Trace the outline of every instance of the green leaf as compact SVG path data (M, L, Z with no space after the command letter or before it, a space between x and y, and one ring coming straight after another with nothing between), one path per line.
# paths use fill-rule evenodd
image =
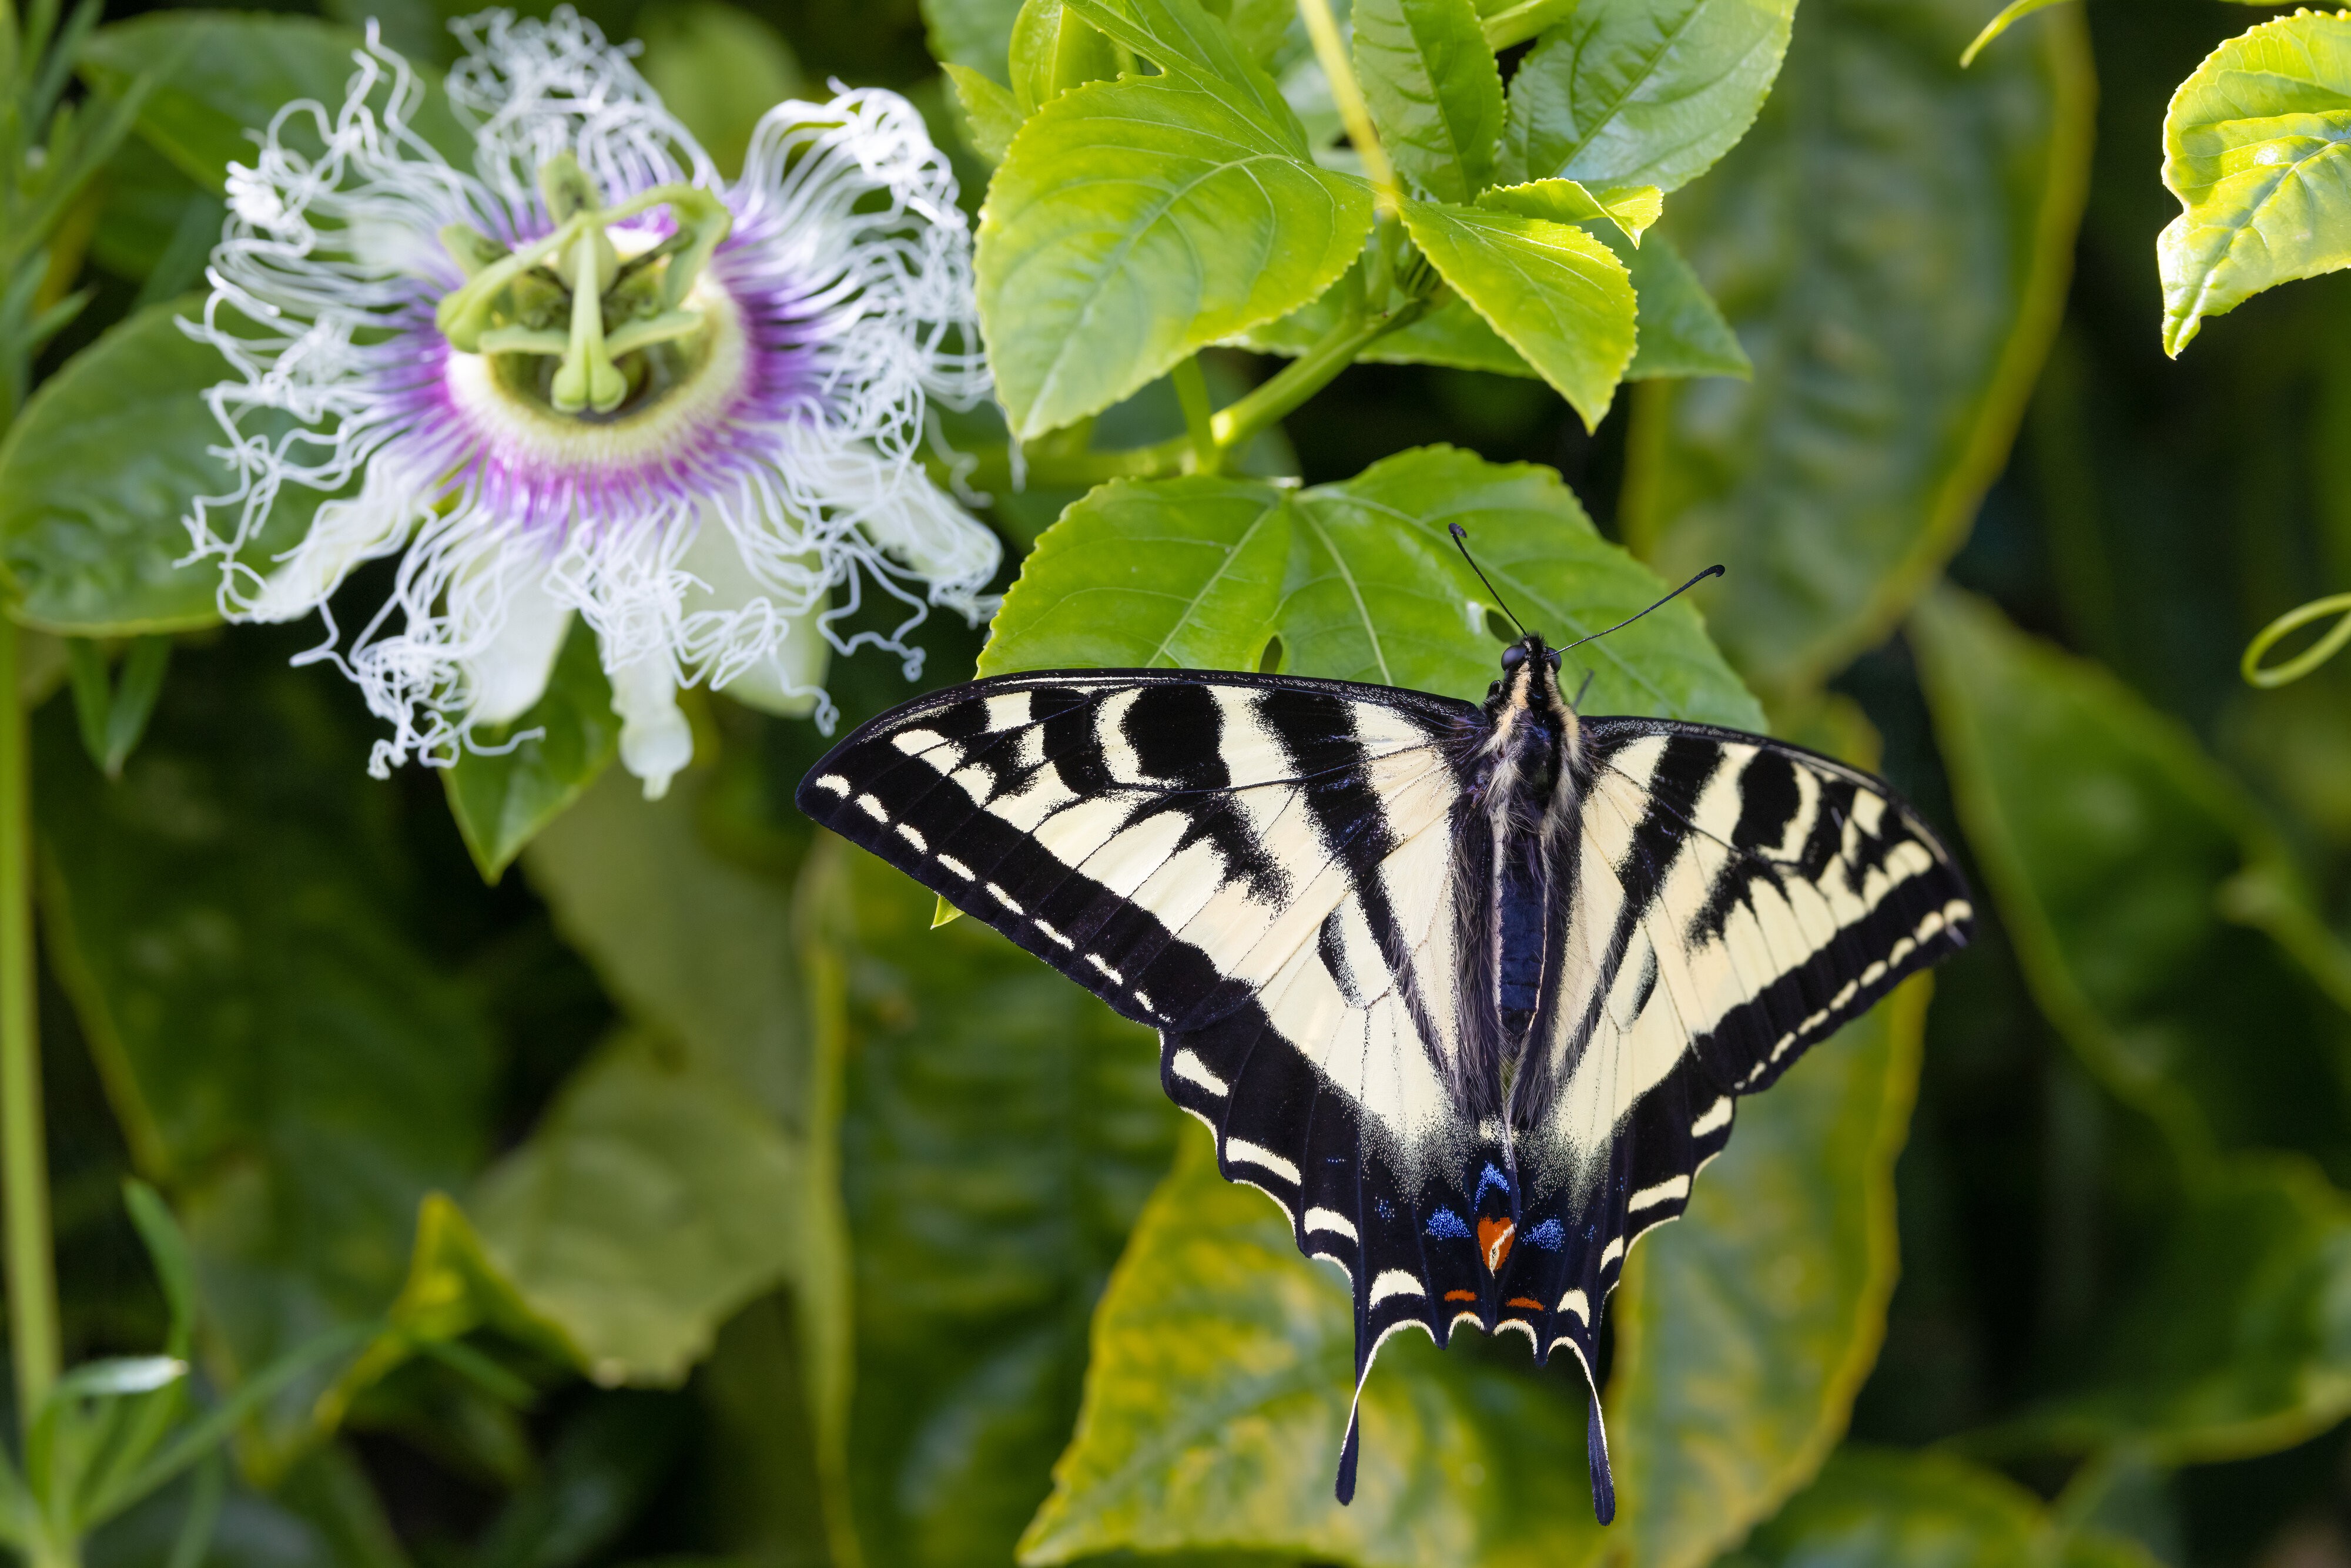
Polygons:
M1705 172L1746 133L1778 75L1788 43L1795 0L1586 0L1547 35L1512 77L1500 177L1510 183L1558 176L1600 187L1653 185L1669 193Z
M1910 623L1939 744L1967 835L2037 1004L2107 1089L2157 1121L2192 1175L2218 1147L2297 1146L2351 1172L2351 1103L2339 1071L2346 1044L2344 1016L2271 938L2224 915L2225 894L2244 872L2290 864L2251 804L2182 727L2102 669L2018 632L1993 608L1951 593L1926 601Z
M417 1353L486 1328L559 1364L587 1371L591 1359L565 1324L541 1312L521 1294L507 1270L490 1256L472 1222L452 1197L437 1191L427 1195L419 1206L406 1278L384 1317L384 1327L320 1398L317 1416L326 1429L339 1427L355 1397Z
M971 146L991 163L1000 162L1024 118L1011 93L990 78L968 68L949 61L941 67L952 87Z
M169 1347L173 1354L184 1355L192 1334L196 1308L196 1282L193 1259L185 1232L154 1187L133 1177L124 1180L124 1204L152 1265L170 1316Z
M1110 37L1156 64L1163 71L1213 91L1223 101L1258 120L1288 145L1303 152L1302 131L1295 113L1271 78L1248 57L1220 20L1194 0L1063 0L1065 4Z
M118 686L110 674L103 653L93 641L78 637L66 640L73 694L86 752L106 775L115 779L142 736L168 667L171 642L166 636L145 636L131 640L123 652L121 678Z
M485 1253L537 1315L561 1326L600 1384L675 1385L708 1348L719 1322L779 1281L796 1256L799 1211L785 1197L799 1189L801 1167L771 1119L726 1075L639 1034L615 1040L575 1075L528 1141L486 1174L469 1204Z
M304 99L340 108L365 39L357 30L308 17L192 10L154 14L102 26L91 35L79 57L80 71L95 89L118 99L142 74L153 73L158 84L141 106L139 132L207 191L221 192L231 162L251 165L256 148L248 132L263 131L284 104ZM436 83L429 84L414 124L426 140L464 164L469 159L472 141L452 116Z
M2001 469L2063 306L2087 170L2092 87L2079 13L2060 13L2029 42L1961 71L1955 57L1980 15L1973 0L1928 0L1898 13L1865 0L1809 0L1800 17L1786 72L1761 120L1713 176L1675 198L1671 227L1755 361L1750 386L1713 380L1658 390L1635 402L1619 517L1626 541L1674 580L1721 561L1729 577L1701 591L1710 627L1743 673L1766 695L1793 695L1817 685L1885 636L1965 538L1985 489Z
M1504 103L1500 76L1471 0L1357 0L1352 10L1354 67L1384 145L1407 184L1440 203L1465 204L1489 182L1503 123Z
M2070 1568L2155 1568L2145 1550L2110 1537L2069 1537L2034 1496L2004 1477L1945 1455L1853 1448L1837 1454L1813 1486L1793 1500L1782 1514L1758 1531L1740 1559L1762 1565L1869 1564L1876 1568L2009 1568L2016 1564L2064 1563Z
M493 883L529 841L576 800L617 756L620 728L593 630L583 621L574 621L555 664L544 695L500 735L477 735L475 746L510 746L507 750L465 750L441 774L452 812L481 875Z
M1574 12L1578 0L1479 0L1478 8L1488 47L1496 54L1536 37Z
M1624 375L1629 380L1696 375L1750 376L1752 368L1728 323L1689 266L1662 232L1652 231L1636 248L1611 224L1590 230L1625 263L1636 296L1636 347ZM1406 327L1376 340L1359 358L1365 362L1433 364L1529 378L1538 374L1460 296L1448 292L1437 307ZM1319 341L1337 320L1343 285L1290 316L1238 335L1234 342L1255 351L1295 356Z
M1635 351L1636 305L1626 268L1607 247L1577 227L1510 214L1406 202L1402 212L1407 231L1444 278L1576 409L1589 429L1597 427Z
M993 623L977 674L1075 666L1253 669L1272 632L1291 543L1287 494L1260 481L1196 476L1153 483L1117 481L1093 489L1040 537Z
M1373 363L1431 363L1540 380L1536 371L1457 294L1447 291L1435 307L1406 326L1377 339L1359 355L1360 361ZM1349 279L1289 316L1235 335L1228 343L1258 352L1297 357L1322 340L1338 322L1353 283Z
M420 1201L468 1182L486 1155L496 1043L479 995L434 957L416 936L473 916L442 901L428 917L416 896L410 847L396 835L398 798L365 779L369 722L334 671L284 668L287 637L251 632L209 649L183 648L144 745L110 785L84 758L68 703L51 702L37 720L37 826L48 873L42 897L49 956L73 1005L136 1168L170 1193L194 1253L205 1364L216 1384L229 1388L325 1328L372 1320L398 1290ZM309 1405L330 1374L320 1367L273 1399L247 1458L266 1472L311 1437Z
M1431 447L1398 454L1348 481L1297 491L1270 482L1194 477L1104 486L1044 533L1001 610L980 668L987 674L1028 668L1165 666L1257 669L1274 632L1284 673L1372 682L1474 698L1493 680L1501 647L1490 595L1463 563L1447 529L1459 522L1489 578L1528 623L1562 643L1612 625L1656 601L1666 586L1619 548L1603 539L1554 471L1531 465L1497 465L1459 449ZM1589 712L1657 715L1760 729L1762 713L1708 643L1695 613L1676 603L1572 656L1594 669Z
M141 137L126 137L98 178L103 202L90 240L90 255L99 267L121 278L147 282L167 261L177 267L182 253L193 248L195 265L141 304L171 298L202 283L202 265L219 238L226 210L221 196L195 183Z
M1085 1398L1073 1441L1053 1471L1053 1491L1019 1542L1020 1562L1054 1564L1119 1549L1155 1553L1238 1545L1373 1568L1436 1563L1590 1563L1606 1539L1592 1518L1583 1456L1583 1413L1572 1357L1539 1374L1518 1354L1446 1353L1409 1333L1389 1343L1363 1396L1359 1488L1353 1506L1340 1507L1331 1492L1353 1386L1353 1317L1343 1276L1298 1255L1285 1218L1258 1192L1219 1178L1208 1138L1186 1125L1176 1167L1153 1197L1094 1316Z
M2018 21L2062 0L2011 0L1975 37L1962 53L1959 61L1963 68L1971 65L1982 50L2001 37Z
M177 322L201 302L192 298L149 308L113 328L41 385L0 447L0 555L16 595L10 612L26 623L78 636L115 636L217 624L218 563L176 564L190 549L184 519L195 499L234 490L235 476L208 450L225 439L201 393L232 373L218 350L188 338ZM298 538L323 496L295 486L280 497L251 558L262 561ZM255 436L273 439L277 426L254 425Z
M667 5L647 10L642 22L644 48L641 68L648 83L727 176L738 175L758 122L770 108L805 93L805 77L790 47L769 22L721 0L693 0L683 5Z
M1116 49L1109 39L1059 0L1026 0L1013 27L1008 61L1017 115L1013 125L1062 92L1091 80L1113 78L1120 72Z
M2306 1161L2282 1155L2248 1155L2231 1160L2214 1178L2191 1193L2175 1230L2137 1289L2100 1335L2102 1344L2074 1381L2086 1386L1969 1438L1985 1451L2088 1453L2119 1443L2165 1466L2239 1459L2292 1448L2337 1425L2351 1410L2351 1324L2340 1307L2351 1284L2351 1202Z
M811 998L803 982L805 945L795 938L792 891L782 876L797 862L797 847L771 876L716 852L703 831L723 806L713 774L689 769L660 802L647 802L625 774L611 772L527 850L524 865L563 936L588 957L608 990L640 1025L684 1047L698 1076L722 1078L782 1136L799 1176L793 1187L763 1199L763 1211L791 1210L783 1221L799 1239L792 1263L796 1322L827 1530L848 1531L843 1449L852 1364L850 1282L839 1176L840 1032L810 1025Z
M1906 1139L1918 1072L1929 988L1916 981L1821 1046L1769 1093L1741 1101L1730 1145L1696 1184L1685 1218L1636 1247L1613 1311L1617 1343L1608 1406L1624 1511L1617 1526L1645 1565L1705 1565L1806 1482L1844 1432L1855 1396L1876 1360L1899 1260L1893 1166Z
M2215 49L2172 98L2165 120L2163 179L2184 209L2159 237L2158 250L2164 291L2164 348L2175 357L2198 335L2203 319L2226 313L2247 298L2277 285L2351 267L2351 16L2302 13L2262 24Z
M1635 354L1625 375L1628 381L1707 376L1752 377L1753 368L1738 338L1692 268L1665 234L1652 231L1637 247L1614 225L1593 231L1625 262L1636 295L1638 336Z
M1026 440L1098 412L1139 389L1199 347L1286 314L1322 292L1353 261L1372 222L1371 194L1359 181L1322 170L1222 90L1180 84L1175 77L1092 84L1064 94L1027 120L991 183L979 229L977 265L978 303L998 389L1016 438Z
M1645 232L1656 222L1663 210L1662 193L1655 186L1613 187L1597 193L1573 180L1551 179L1485 190L1477 198L1477 206L1564 224L1581 224L1603 219L1637 247Z
M824 1030L840 1033L847 1064L841 1167L855 1288L855 1384L848 1434L849 1472L866 1558L880 1564L1001 1564L1048 1489L1050 1466L1069 1434L1087 1363L1086 1319L1152 1186L1168 1167L1177 1115L1160 1092L1154 1040L974 920L929 930L933 896L877 861L832 842L812 861L805 891Z
M1438 446L1401 453L1345 481L1300 493L1298 538L1279 625L1290 671L1479 698L1495 676L1501 642L1496 639L1489 594L1462 563L1447 528L1460 522L1484 571L1525 622L1561 645L1609 627L1656 601L1668 586L1598 533L1555 471L1532 465L1493 465L1467 452ZM1697 614L1678 601L1617 634L1587 644L1569 656L1594 672L1586 711L1676 717L1760 730L1761 711L1709 643Z
M980 73L1001 85L1007 81L1006 63L1009 41L1021 0L920 0L931 55L943 63L952 63Z
M820 1119L813 1107L804 996L794 956L789 885L715 852L698 830L711 776L689 769L661 801L645 801L632 778L611 773L530 845L523 859L532 887L547 902L559 932L587 958L606 989L638 1024L733 1079L744 1093L794 1136L810 1136Z

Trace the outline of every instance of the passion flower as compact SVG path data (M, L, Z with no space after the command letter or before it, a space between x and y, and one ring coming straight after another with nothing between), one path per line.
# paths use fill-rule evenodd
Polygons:
M538 701L576 613L596 634L622 725L622 761L658 796L693 749L677 691L699 681L768 710L831 718L821 687L829 654L873 643L919 665L904 638L933 604L980 618L1000 547L924 469L929 400L967 407L987 392L969 279L969 238L950 172L909 104L885 90L841 90L827 103L785 102L767 113L731 185L597 27L564 7L544 23L496 10L455 26L466 55L447 78L448 100L472 141L472 170L460 170L420 132L424 84L371 30L340 109L296 101L273 118L252 166L231 170L230 209L198 335L220 349L235 372L209 392L238 485L190 515L195 558L219 561L223 612L240 621L326 620L327 640L305 657L340 664L392 728L370 758L375 775L411 758L443 766ZM327 600L360 562L399 556L392 595L352 636L338 629ZM843 629L869 591L895 601L885 631Z

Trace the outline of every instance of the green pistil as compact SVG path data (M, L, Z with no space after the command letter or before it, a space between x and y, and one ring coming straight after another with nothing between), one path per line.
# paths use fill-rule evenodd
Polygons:
M510 250L464 225L444 228L442 242L467 276L467 282L439 303L435 322L452 346L465 352L557 357L549 397L557 412L611 413L628 397L632 379L620 361L651 346L692 335L703 326L703 313L684 305L701 271L731 228L731 214L713 193L684 183L654 187L607 210L594 182L568 152L542 165L538 178L555 231L518 250ZM671 209L677 231L652 249L623 263L609 237L607 227L664 204Z

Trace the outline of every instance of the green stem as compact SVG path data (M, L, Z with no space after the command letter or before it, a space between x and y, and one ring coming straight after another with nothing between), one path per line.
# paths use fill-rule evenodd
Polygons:
M1236 451L1321 391L1376 340L1410 325L1428 309L1433 300L1422 297L1380 315L1345 317L1282 371L1208 420L1217 469ZM1195 431L1149 446L1108 451L1031 452L1022 470L1026 485L1047 488L1085 488L1114 479L1164 477L1186 472L1214 472L1200 464ZM982 490L1010 489L1014 475L1007 450L998 447L979 452L965 481ZM942 484L948 479L948 466L933 459L927 465ZM1184 391L1179 370L1176 382L1180 401Z
M1228 453L1244 445L1261 431L1287 416L1351 365L1362 352L1379 339L1412 324L1429 308L1429 298L1420 298L1373 317L1343 319L1284 370L1215 416L1217 446Z
M1347 133L1349 143L1358 154L1382 205L1394 212L1401 204L1401 193L1391 163L1379 139L1328 0L1296 0L1298 10L1330 86L1333 102Z
M1171 377L1187 426L1196 472L1213 475L1220 468L1223 454L1217 443L1213 424L1213 402L1196 354L1176 366Z
M19 632L14 622L0 614L0 1202L5 1202L5 1247L12 1351L20 1426L28 1431L59 1373L60 1353L55 1276L52 1257L37 1026L32 894L29 742L19 678Z

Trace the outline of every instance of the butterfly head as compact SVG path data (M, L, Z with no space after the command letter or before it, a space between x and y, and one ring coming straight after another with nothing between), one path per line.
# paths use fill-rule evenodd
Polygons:
M1557 681L1562 659L1560 651L1548 648L1540 633L1528 633L1504 649L1500 657L1501 677L1489 687L1489 710L1498 705L1551 712L1562 706Z

